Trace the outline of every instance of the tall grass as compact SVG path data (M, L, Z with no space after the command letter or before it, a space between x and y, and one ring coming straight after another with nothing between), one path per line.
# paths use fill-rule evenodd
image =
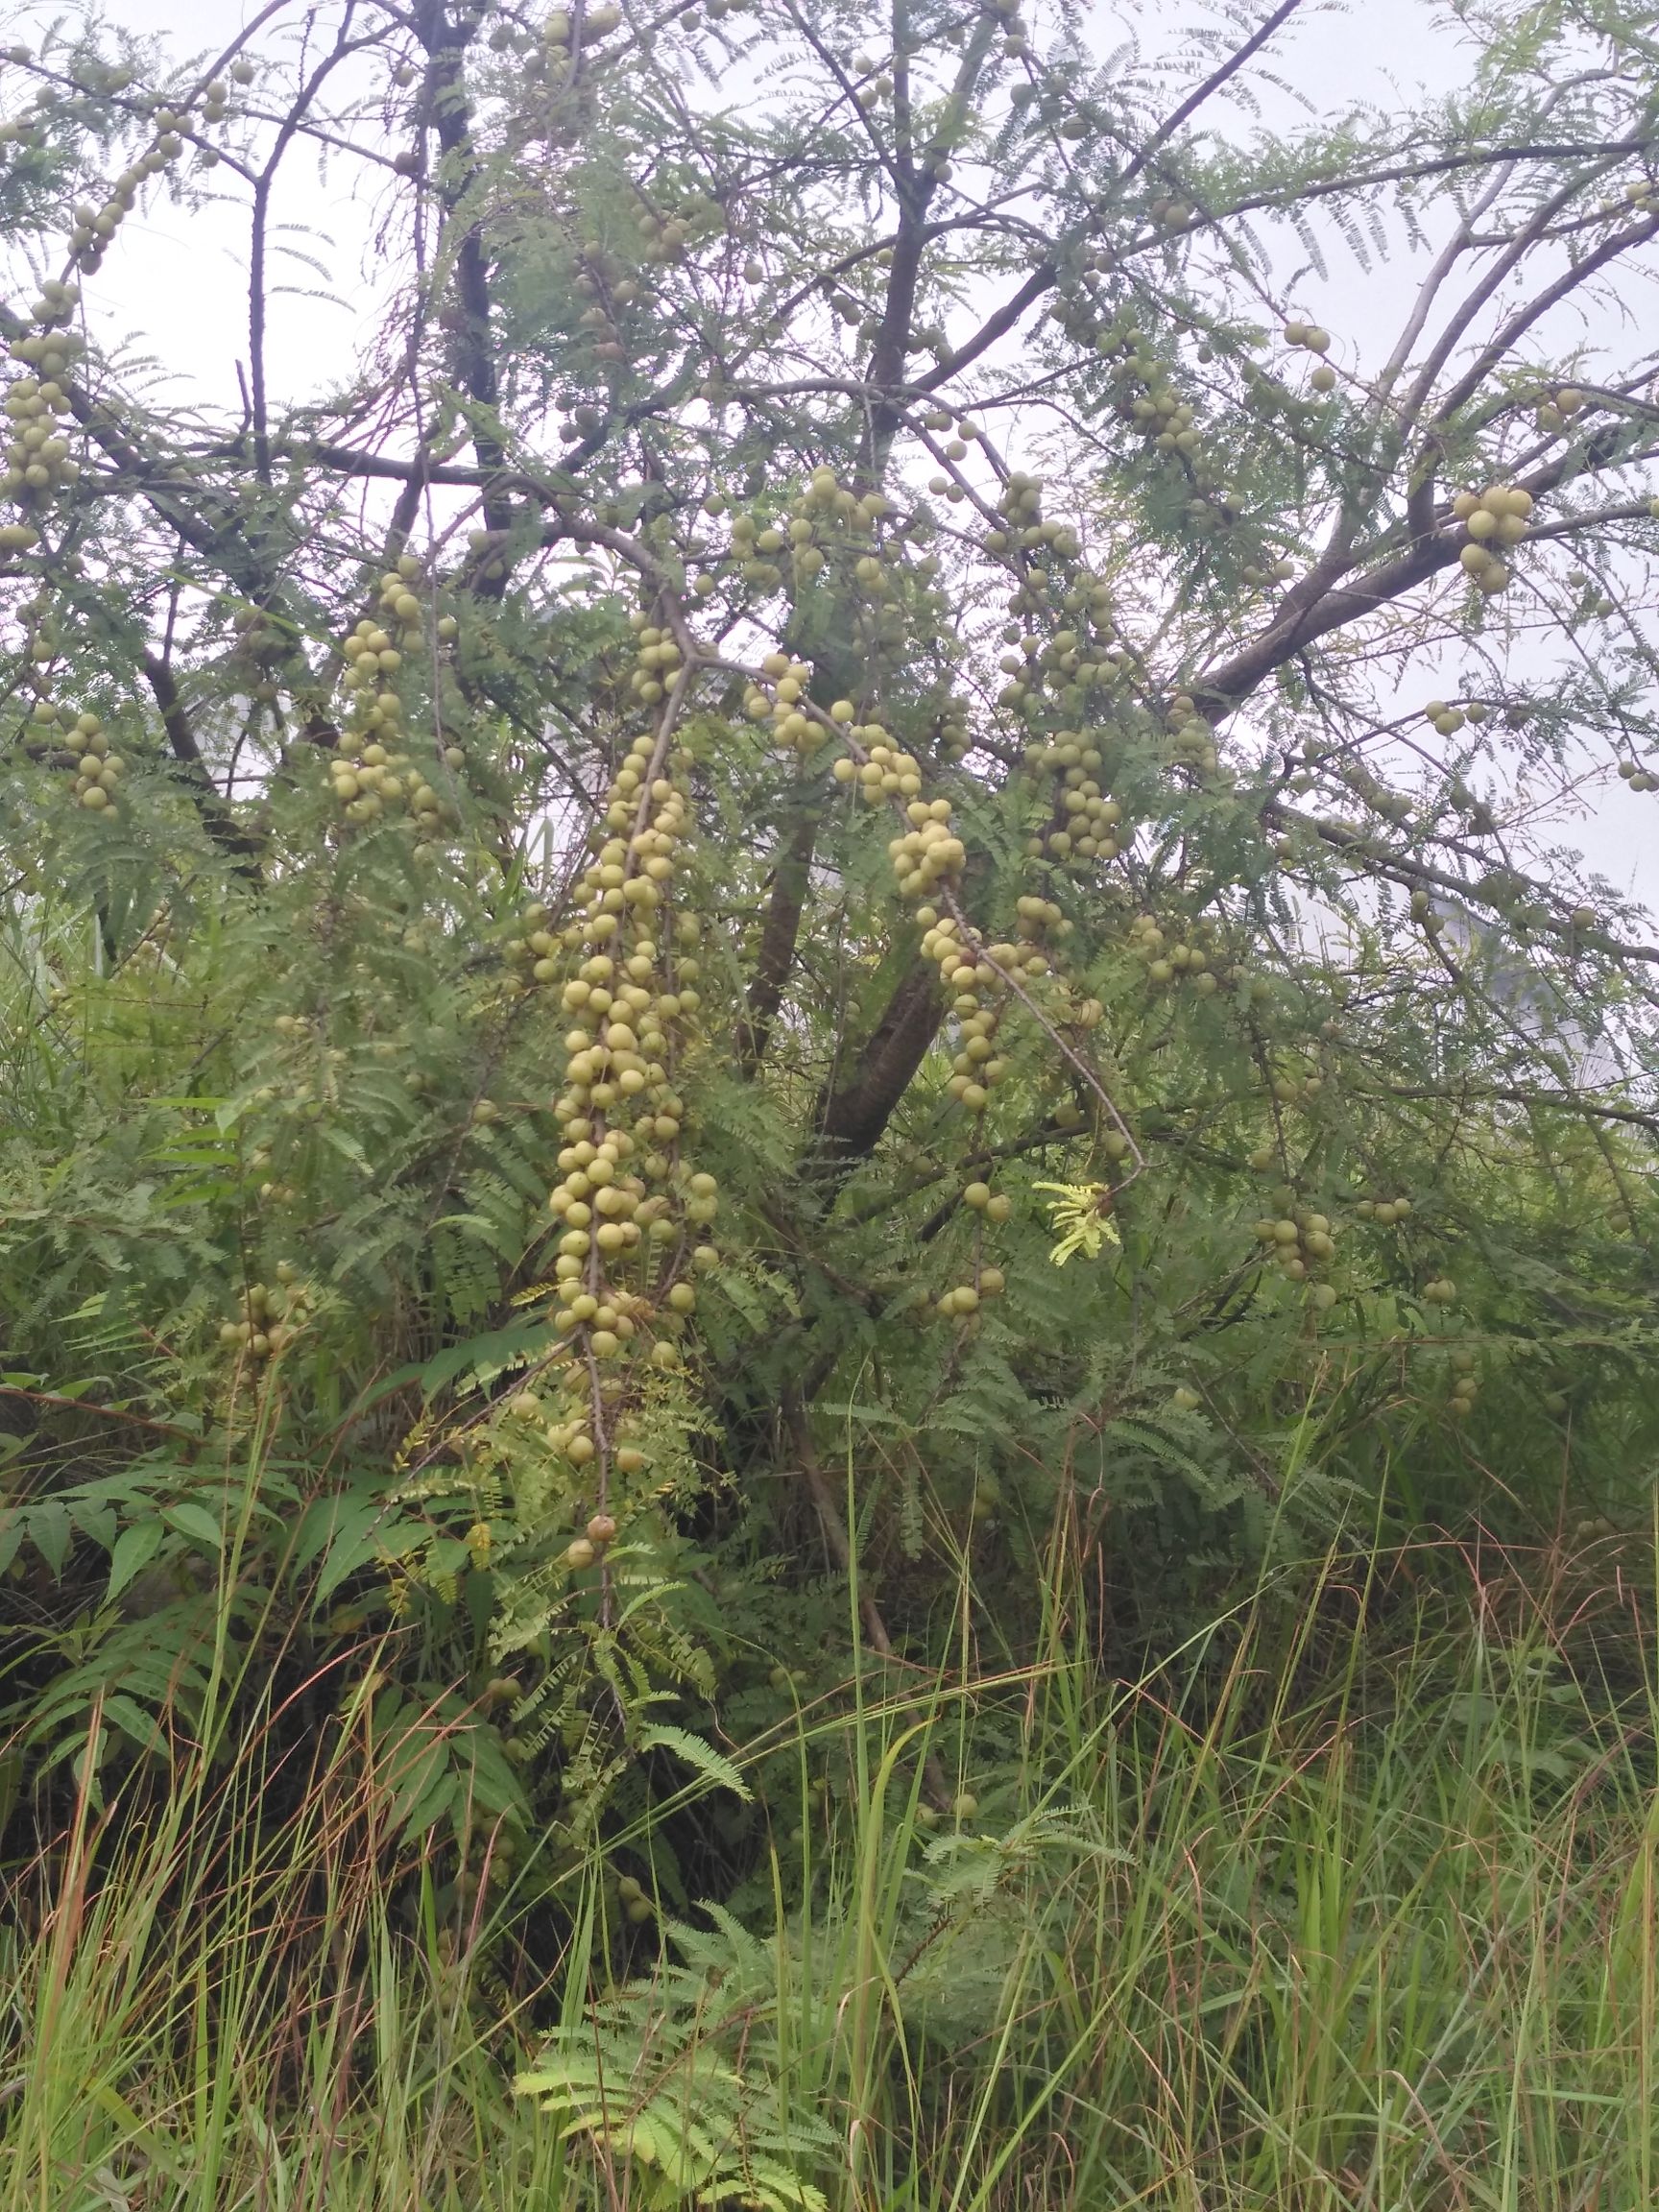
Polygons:
M1293 1611L1266 1591L1137 1684L1101 1679L1057 1599L1042 1663L901 1697L855 1686L835 1709L805 1712L784 1751L799 1780L801 1836L780 1829L748 1891L773 1900L763 1944L733 1959L726 1997L656 2044L651 2007L684 2000L633 1951L638 2060L608 2088L618 2127L572 2134L512 2084L539 2032L563 2020L568 2049L625 1952L604 1931L613 1892L597 1854L564 1879L565 1948L539 1978L509 1972L515 1894L498 1890L489 1922L438 1928L419 1880L389 1889L371 1843L373 1813L323 1767L276 1819L261 1728L229 1769L185 1754L159 1817L121 1831L84 1801L50 1859L17 1882L0 1956L0 2212L194 2212L653 2205L681 2200L622 2122L640 2097L712 2042L733 2077L758 2069L776 2128L802 2140L801 2176L833 2205L964 2212L1042 2205L1165 2212L1525 2212L1543 2206L1621 2212L1659 2201L1653 1675L1647 1629L1617 1605L1628 1556L1592 1624L1585 1581L1528 1593L1526 1574L1472 1575L1459 1600L1342 1588L1333 1566L1303 1580ZM923 1755L976 1791L961 1817L928 1817Z

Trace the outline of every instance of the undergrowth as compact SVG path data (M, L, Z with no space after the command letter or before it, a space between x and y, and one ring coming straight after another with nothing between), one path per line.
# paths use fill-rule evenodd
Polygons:
M492 1861L470 1901L440 1916L430 1868L383 1848L391 1786L349 1753L350 1726L301 1779L274 1772L275 1710L231 1746L179 1741L148 1818L79 1793L67 1830L12 1883L0 1957L0 2208L410 2207L882 2206L962 2212L1031 2205L1237 2212L1643 2205L1654 2200L1659 2001L1656 1945L1651 1552L1586 1534L1576 1552L1404 1552L1355 1573L1337 1554L1281 1577L1136 1682L1105 1677L1072 1632L1083 1612L1057 1561L1044 1654L1011 1671L895 1686L878 1665L732 1756L735 1784L793 1764L800 1834L775 1836L728 1893L678 1909L653 1885L653 1824L715 1819L721 1791L698 1776L637 1825L553 1870ZM923 1783L985 1776L941 1818Z

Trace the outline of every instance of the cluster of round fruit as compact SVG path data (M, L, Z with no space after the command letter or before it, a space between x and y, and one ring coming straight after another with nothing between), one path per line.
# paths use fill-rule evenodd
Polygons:
M1021 469L1010 470L995 504L997 513L1005 518L1006 528L994 527L985 535L985 550L999 556L1017 547L1029 552L1047 546L1064 557L1074 558L1078 550L1075 535L1068 525L1042 517L1043 478Z
M613 319L613 311L627 308L640 298L638 287L611 256L591 255L588 267L579 271L572 281L572 291L586 302L577 316L577 330L591 342L593 356L600 361L615 363L626 359L627 346Z
M966 415L958 415L947 408L933 407L925 412L920 419L923 429L931 434L945 437L944 455L949 462L959 464L968 458L971 447L980 441L982 434L977 423ZM929 491L956 501L964 495L961 486L947 477L929 481Z
M1390 1226L1410 1216L1413 1210L1411 1201L1403 1195L1392 1199L1375 1199L1363 1197L1357 1201L1355 1211L1358 1217L1374 1221L1380 1226Z
M31 319L36 326L12 341L8 349L11 358L37 372L43 379L57 380L62 377L84 348L80 334L65 326L79 304L79 287L54 282L43 286L40 297L32 304Z
M1271 1096L1281 1105L1305 1104L1310 1102L1319 1095L1323 1088L1323 1077L1315 1068L1298 1071L1286 1070L1275 1076L1271 1083Z
M1458 704L1433 699L1423 709L1425 717L1440 735L1449 736L1456 734L1466 726L1481 726L1490 716L1490 708L1483 702L1477 701Z
M1263 588L1275 582L1287 582L1294 574L1294 564L1287 559L1281 558L1268 565L1246 563L1239 571L1241 581L1254 588Z
M1207 775L1214 775L1219 767L1219 756L1213 727L1198 709L1192 697L1179 692L1172 700L1165 717L1168 757L1173 764L1189 767Z
M889 65L880 64L876 56L861 51L851 58L850 73L860 82L854 92L855 103L862 111L869 112L883 99L893 95L895 82Z
M537 901L529 903L517 918L515 931L504 940L503 949L506 959L516 964L530 963L530 971L535 983L545 984L556 981L565 970L557 956L561 949L559 938L545 926L551 918L545 902Z
M609 788L602 843L576 888L583 911L562 935L565 948L581 955L561 995L571 1021L565 1090L555 1103L564 1141L548 1209L562 1228L554 1269L564 1415L547 1430L550 1445L577 1472L590 1468L597 1492L596 1517L565 1555L572 1570L589 1564L608 1538L612 1477L640 1474L646 1457L626 1436L629 1361L649 1342L649 1359L660 1368L679 1363L675 1340L697 1305L695 1287L680 1271L688 1240L716 1220L720 1197L714 1176L686 1170L679 1152L685 1106L672 1082L684 1025L699 1007L696 919L667 912L671 884L687 828L689 757L650 733L635 738ZM702 1273L718 1264L718 1248L706 1241L688 1253L690 1269ZM540 932L533 929L522 942L535 951Z
M814 471L803 495L792 502L781 527L740 511L733 517L731 554L746 582L766 592L781 589L784 576L779 559L787 552L796 583L809 582L823 571L831 553L839 554L865 598L879 599L888 595L888 567L899 556L897 540L883 541L877 527L891 512L890 502L878 492L859 496L841 485L830 468L822 465ZM714 517L725 511L725 501L715 494L705 501L705 511Z
M1156 451L1167 453L1180 452L1190 457L1198 451L1202 439L1191 404L1182 401L1172 386L1160 383L1128 399L1128 417Z
M916 920L924 926L921 952L938 966L942 981L953 992L952 1011L960 1025L959 1046L947 1085L948 1094L977 1117L987 1109L990 1090L1007 1071L1008 1061L996 1050L996 1039L1001 1019L999 1006L986 1003L986 994L1003 994L1013 977L1042 975L1048 971L1049 961L1029 937L986 946L976 941L968 926L951 914L941 917L930 903L918 908Z
M1472 1409L1479 1386L1478 1379L1475 1373L1475 1355L1467 1347L1456 1347L1451 1352L1450 1360L1454 1378L1447 1409L1455 1419L1465 1418Z
M673 682L685 657L670 629L646 623L641 617L636 633L636 665L630 680L630 688L634 697L644 706L655 706L664 698L667 685Z
M938 757L948 762L960 761L973 749L974 739L966 708L957 702L948 700L940 709L933 723L931 736L932 746Z
M1030 52L1029 40L1019 15L1020 0L981 0L981 11L998 23L1002 33L1002 53L1008 60L1019 60L1027 58Z
M414 587L421 577L421 563L407 554L380 579L379 618L362 617L341 647L346 663L341 685L352 700L349 753L345 743L327 766L332 789L348 821L362 827L406 805L415 828L427 838L439 833L452 811L429 780L439 770L436 757L429 771L400 749L408 743L402 697L395 686L409 648L423 638L424 608ZM465 765L465 752L452 744L442 749L443 766L453 773ZM437 623L438 636L446 643L456 635L455 617L447 616Z
M259 1360L275 1356L288 1346L308 1316L309 1295L292 1264L284 1262L276 1266L275 1286L257 1283L249 1286L238 1302L242 1318L222 1323L218 1332L219 1342L228 1352L246 1352Z
M1439 1277L1431 1280L1425 1285L1421 1294L1425 1304L1448 1306L1455 1302L1456 1295L1456 1284L1449 1277Z
M1120 417L1142 435L1150 450L1178 460L1190 476L1192 496L1188 508L1189 519L1201 531L1223 527L1237 517L1239 496L1214 473L1192 408L1183 400L1171 380L1171 369L1131 319L1119 314L1094 334L1094 349L1102 358L1116 364L1112 372L1113 401ZM1214 349L1202 345L1197 352L1201 364L1214 360ZM1181 228L1193 219L1189 211ZM1250 366L1245 373L1261 374Z
M54 374L19 376L10 387L3 406L12 429L6 452L7 470L0 477L0 495L27 503L44 499L53 492L74 482L80 473L78 464L69 457L69 446L58 421L70 413L69 397ZM75 352L74 345L44 349L46 353L65 366ZM56 333L62 340L68 333Z
M1090 637L1077 628L1062 627L1044 639L1010 624L1002 636L1010 649L999 656L999 670L1011 680L998 694L998 705L1015 711L1036 709L1046 694L1060 713L1079 715L1085 710L1091 690L1119 678L1126 659L1122 646L1115 642L1110 594L1105 586L1094 581L1067 594L1069 609L1094 634Z
M1219 982L1209 952L1200 943L1169 939L1153 916L1141 914L1131 924L1128 935L1129 948L1145 962L1148 982L1162 990L1182 982L1188 982L1199 997L1214 996Z
M599 4L589 6L582 14L582 37L585 46L597 42L617 29L622 21L622 10L615 0L599 0ZM574 20L571 11L562 6L550 12L543 25L542 36L544 45L553 53L567 54L573 41Z
M186 118L165 107L155 109L153 119L157 134L153 144L115 179L103 204L94 206L91 203L78 204L73 210L73 222L68 240L70 256L84 272L94 273L100 267L105 252L124 218L132 211L144 181L164 172L184 149L178 126Z
M689 762L682 753L660 760L658 740L649 734L636 738L613 778L606 804L606 837L578 885L585 911L564 935L585 956L563 991L563 1005L580 1023L567 1038L566 1091L557 1109L567 1119L606 1115L625 1101L653 1123L648 1133L658 1144L673 1145L680 1134L680 1104L670 1088L671 1045L678 1022L701 1004L694 987L699 968L689 950L698 935L694 916L676 916L671 934L685 950L671 965L665 906L690 813L685 783ZM572 1143L592 1136L586 1128L570 1136Z
M1431 894L1427 889L1419 888L1411 892L1408 903L1411 917L1431 938L1436 937L1444 931L1446 925L1446 915L1434 907Z
M653 1918L655 1910L652 1900L645 1892L637 1880L630 1876L620 1876L616 1884L616 1895L626 1920L633 1925L643 1925Z
M744 693L744 712L752 722L771 721L774 740L783 750L808 755L814 752L825 737L822 723L802 709L811 681L810 665L782 652L775 652L762 659L762 674L771 686L770 694L760 682L750 682ZM836 704L835 719L850 724L854 709L845 702Z
M1308 1279L1313 1271L1330 1263L1335 1257L1336 1245L1329 1216L1318 1211L1299 1209L1283 1216L1259 1219L1254 1225L1254 1235L1288 1279L1298 1282ZM1323 1310L1335 1303L1336 1291L1329 1283L1320 1283L1313 1286L1313 1304Z
M1322 356L1328 352L1332 343L1330 333L1322 327L1298 319L1292 319L1286 324L1283 335L1287 346ZM1310 386L1316 392L1326 395L1335 387L1336 373L1322 359L1310 377Z
M1069 867L1115 859L1121 849L1122 808L1100 785L1103 753L1078 733L1061 729L1049 739L1036 741L1025 750L1022 764L1052 779L1054 803L1048 824L1026 839L1026 857L1050 860Z
M666 212L646 205L637 206L635 217L640 235L640 258L645 264L667 265L683 261L688 246L702 243L726 229L726 213L720 203L710 195L695 191L682 203L677 212Z
M1536 428L1547 435L1552 435L1563 430L1572 420L1582 412L1586 403L1584 393L1576 387L1565 386L1558 389L1540 402L1535 412Z
M1413 810L1413 803L1408 795L1392 789L1374 774L1361 758L1334 759L1325 757L1320 763L1328 773L1355 797L1385 820L1397 825L1407 822Z
M884 800L908 805L918 801L922 788L921 764L910 755L899 748L882 724L858 724L852 719L855 710L850 702L836 701L830 710L831 721L843 732L853 751L838 757L830 768L834 781L856 787L866 804L876 805Z
M54 755L66 756L73 771L70 788L72 799L85 811L100 815L115 807L125 769L123 757L111 752L100 717L94 712L79 712L68 705L55 705L42 689L31 709L30 726L33 736L49 744ZM36 675L35 682L43 685L44 679ZM54 764L65 764L60 757Z
M78 287L48 281L31 311L36 328L11 343L11 357L37 373L23 373L10 386L4 404L10 428L4 472L0 474L0 496L13 500L25 511L22 519L0 527L0 551L28 551L39 542L38 531L29 514L76 482L80 471L60 420L70 413L70 399L60 381L83 347L79 336L60 325L74 314L80 297Z
M1618 764L1617 773L1632 791L1645 792L1659 789L1659 775L1639 766L1636 762L1623 758Z
M627 1100L649 1112L654 1126L648 1134L660 1144L670 1144L679 1137L682 1109L671 1085L667 1063L674 1024L700 1000L685 979L699 972L694 961L678 961L674 974L682 988L671 989L662 972L657 940L636 929L620 961L602 947L617 945L616 937L595 935L578 973L565 987L563 999L576 1023L566 1035L566 1096L572 1117L583 1118L590 1107L602 1115ZM622 863L602 857L601 876L622 873ZM637 1242L632 1236L602 1239L602 1245ZM606 910L593 918L601 923L617 917ZM637 877L625 879L652 884L651 878ZM554 1213L565 1211L555 1192Z
M114 808L126 764L120 755L111 751L100 718L95 712L82 712L61 739L65 750L79 757L71 784L71 796L82 808L96 814Z
M957 882L966 859L966 848L952 829L950 801L943 796L930 801L918 796L908 798L903 810L911 828L889 841L888 849L901 896L908 899L926 898L940 884ZM884 776L892 772L887 763L909 759L883 745L880 758L873 752L868 766ZM920 781L908 773L900 780L902 784Z
M380 619L363 618L342 646L349 664L343 682L347 691L379 691L384 676L395 674L402 665L405 653L422 642L426 611L417 588L422 582L422 565L417 556L405 554L381 577L378 594ZM458 626L454 616L445 616L436 626L438 637L445 642L454 639Z
M583 1572L594 1565L618 1534L618 1522L610 1512L596 1512L589 1518L584 1532L569 1542L564 1552L565 1564L572 1572ZM616 1465L624 1456L643 1467L644 1455L624 1446L613 1452L613 1466Z
M1459 554L1460 565L1481 593L1492 596L1507 587L1511 572L1496 549L1512 549L1526 540L1534 503L1531 494L1521 487L1494 484L1479 493L1460 493L1453 502L1453 516L1464 525L1468 538Z
M965 1318L977 1310L981 1303L1000 1297L1006 1286L1002 1269L983 1262L984 1224L1001 1225L1010 1218L1013 1204L1005 1193L995 1193L986 1182L975 1179L962 1190L962 1203L974 1216L973 1269L970 1281L946 1290L936 1302L934 1310L941 1318ZM966 1041L975 1021L996 1019L987 1009L962 1017L962 1034ZM957 999L959 1007L971 994Z
M361 827L407 807L409 820L421 834L430 838L441 833L448 809L421 768L404 752L396 752L376 738L360 738L354 754L338 753L328 767L331 790L348 821ZM461 765L465 757L458 748L448 748L444 757L450 767Z

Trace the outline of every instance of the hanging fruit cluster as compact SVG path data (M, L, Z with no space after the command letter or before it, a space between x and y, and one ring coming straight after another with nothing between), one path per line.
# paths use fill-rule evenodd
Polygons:
M1142 913L1131 923L1128 937L1130 949L1145 962L1147 980L1157 989L1167 989L1185 981L1198 997L1213 997L1220 985L1210 950L1191 930L1185 939L1168 934L1154 916Z
M1000 656L999 670L1012 680L998 692L998 706L1027 713L1039 709L1047 699L1061 715L1081 716L1095 687L1119 684L1128 657L1116 638L1109 587L1084 569L1061 601L1078 626L1058 629L1046 637L1022 633L1012 624L1003 637L1011 650Z
M1283 334L1286 345L1321 357L1328 352L1332 342L1329 332L1322 327L1300 319L1292 319L1286 324ZM1336 381L1335 372L1321 359L1310 377L1310 388L1321 394L1327 394L1334 389Z
M60 381L83 348L80 336L66 327L80 304L79 287L49 279L30 310L35 328L11 343L11 357L36 373L19 375L7 392L4 407L10 428L4 474L0 474L0 496L12 501L23 511L19 520L0 526L0 551L26 551L40 541L36 519L57 494L75 484L80 472L64 432L71 406Z
M783 557L788 557L790 578L797 589L820 576L833 560L837 574L854 587L860 599L878 604L889 596L892 575L902 555L902 541L879 527L892 515L889 500L876 493L860 495L841 484L832 469L826 465L815 469L805 490L776 521L740 510L732 517L730 557L745 582L763 594L781 589L784 582ZM705 501L705 512L714 517L726 512L726 501L717 494Z
M247 1286L238 1303L240 1318L222 1323L217 1334L222 1347L232 1354L246 1353L257 1360L269 1359L286 1349L309 1316L310 1295L291 1262L278 1262L273 1286L258 1282Z
M1358 1217L1375 1221L1380 1226L1389 1226L1409 1216L1412 1211L1411 1200L1403 1196L1392 1199L1377 1200L1362 1196L1357 1203L1355 1210Z
M30 308L30 327L10 342L9 354L21 370L5 394L4 408L8 428L0 498L15 505L17 518L0 522L0 554L29 553L41 544L41 523L55 501L74 490L81 468L71 449L73 408L68 380L85 344L72 325L81 306L81 288L73 281L46 277ZM126 763L111 748L99 716L52 700L50 671L61 644L49 604L37 597L20 609L25 624L25 681L35 695L30 728L49 743L56 764L70 764L69 795L81 810L94 817L114 816ZM155 117L159 135L150 150L119 176L103 206L77 205L69 237L69 261L83 272L92 272L147 178L161 173L181 149L173 112L161 108Z
M176 126L184 118L164 107L153 115L158 135L151 147L117 177L102 205L85 203L75 205L68 242L71 258L87 274L95 273L124 218L135 208L139 191L147 179L162 174L182 151L183 144Z
M1455 1347L1450 1356L1450 1364L1453 1371L1453 1380L1447 1409L1455 1419L1466 1418L1472 1410L1479 1382L1475 1372L1475 1354L1466 1347Z
M1336 1243L1329 1217L1320 1211L1299 1209L1281 1217L1263 1217L1255 1223L1255 1236L1289 1281L1301 1282L1309 1279L1335 1259ZM1336 1289L1330 1283L1314 1282L1311 1300L1318 1309L1327 1310L1335 1303Z
M771 694L758 683L749 684L744 694L744 712L752 722L771 721L775 741L783 750L809 756L823 742L823 727L802 709L812 677L808 664L780 651L765 657L761 673L771 682ZM853 714L851 706L837 707L837 718Z
M990 530L985 538L986 550L1001 555L1016 546L1030 553L1048 547L1063 558L1075 559L1080 548L1074 532L1067 525L1042 516L1043 478L1017 469L1009 473L996 503L996 511L1006 518L1009 528Z
M1567 386L1558 389L1539 403L1535 415L1536 427L1545 434L1552 436L1563 430L1572 420L1582 412L1586 403L1583 392L1575 387Z
M949 798L924 798L922 765L878 724L856 724L851 702L836 702L828 720L840 731L848 750L832 765L834 780L856 788L868 805L886 801L908 825L888 845L900 897L914 902L923 955L935 964L949 992L955 1045L946 1094L964 1107L974 1124L974 1153L983 1150L978 1134L994 1088L1009 1070L998 1041L1011 1001L1049 970L1049 961L1039 941L1048 933L1063 935L1070 928L1058 905L1029 895L1018 900L1017 941L986 943L969 923L957 898L967 851L954 827ZM947 1289L933 1309L944 1318L964 1318L1005 1287L1002 1271L984 1261L984 1224L1007 1220L1011 1202L975 1179L963 1194L975 1219L971 1281ZM1092 1003L1077 1017L1083 1024L1099 1010Z
M1190 477L1191 493L1187 516L1195 529L1206 532L1226 528L1238 514L1237 496L1215 472L1193 406L1180 396L1166 366L1134 324L1119 315L1094 340L1096 352L1115 365L1111 379L1111 399L1120 417L1143 439L1147 450L1178 464ZM1182 206L1183 228L1191 212Z
M564 1555L572 1573L593 1566L641 1498L615 1486L644 1473L648 1461L635 1432L645 1368L679 1365L677 1340L698 1302L691 1275L718 1264L718 1250L706 1237L720 1205L714 1177L686 1167L682 1149L685 1104L676 1086L677 1064L699 1005L696 919L673 907L673 880L684 866L690 820L689 756L672 746L672 722L666 715L660 730L635 738L612 780L594 857L576 887L581 912L556 942L565 953L564 1011L570 1017L565 1091L554 1104L564 1141L548 1209L560 1226L552 1319L561 1343L548 1374L558 1396L545 1435L593 1509ZM542 980L560 962L541 952L533 972ZM549 934L533 928L522 942L533 952Z
M1425 717L1439 734L1449 736L1458 733L1466 726L1479 726L1489 718L1490 709L1484 702L1476 701L1460 704L1435 699L1429 702L1423 710Z
M410 651L426 641L426 609L419 590L423 569L415 555L405 555L380 580L378 616L362 617L341 645L346 666L340 683L352 703L349 725L327 768L331 788L347 821L361 828L390 813L404 815L423 839L439 836L455 812L432 781L464 768L467 755L458 745L434 745L431 759L420 762L411 753L402 696L397 685ZM454 617L443 617L436 625L437 637L447 643L456 633Z
M1212 726L1199 711L1193 699L1187 693L1176 693L1166 714L1168 757L1172 763L1188 767L1207 775L1214 775L1219 767L1219 757Z
M1468 538L1459 554L1460 564L1478 590L1486 595L1494 595L1507 588L1512 573L1499 552L1518 546L1529 535L1528 522L1534 504L1531 494L1520 487L1493 484L1479 493L1462 493L1453 502L1454 517L1463 523Z
M111 809L116 804L126 764L121 756L111 751L99 715L83 711L65 732L62 740L64 749L78 757L70 787L72 799L85 811L99 813Z

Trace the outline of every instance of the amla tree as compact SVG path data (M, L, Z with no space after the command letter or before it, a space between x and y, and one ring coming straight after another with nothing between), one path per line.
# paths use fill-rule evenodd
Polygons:
M274 1444L307 1517L289 1559L357 1629L386 1603L448 1636L428 1663L489 1683L524 1759L562 1743L566 1797L593 1790L666 1697L783 1696L738 1649L815 1650L837 1614L810 1577L862 1548L868 1634L923 1643L938 1565L972 1548L985 1617L1018 1643L1036 1542L1058 1514L1127 1607L1334 1514L1397 1454L1418 1508L1481 1481L1479 1381L1503 1370L1506 1437L1551 1455L1643 1293L1650 945L1533 831L1538 798L1608 770L1651 790L1652 365L1618 309L1653 272L1651 68L1636 16L1486 10L1459 98L1274 134L1250 120L1256 71L1294 65L1297 5L1203 12L1144 57L1113 9L942 0L290 7L276 4L220 56L190 66L93 27L12 52L0 205L39 296L9 307L6 835L12 935L5 1279L19 1574L48 1619L60 1570L93 1591L205 1540L183 1503ZM165 407L86 338L83 310L146 196L213 190L248 208L248 333L239 396ZM267 374L280 180L318 154L372 193L397 299L373 357L327 402L279 402ZM1311 320L1356 268L1398 302L1397 328ZM91 1671L131 1651L115 1606Z

